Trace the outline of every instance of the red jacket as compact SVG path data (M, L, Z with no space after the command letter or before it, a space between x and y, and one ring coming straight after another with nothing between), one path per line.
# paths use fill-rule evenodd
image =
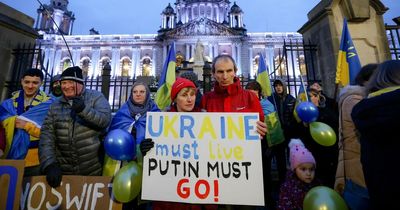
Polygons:
M259 112L260 121L264 121L264 114L261 106L259 100L255 94L242 88L240 82L239 78L235 77L234 79L234 83L228 86L221 86L217 83L215 83L214 90L205 94L202 98L201 103L201 108L206 110L208 112Z

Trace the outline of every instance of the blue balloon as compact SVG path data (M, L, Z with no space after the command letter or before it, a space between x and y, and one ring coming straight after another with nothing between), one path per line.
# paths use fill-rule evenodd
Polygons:
M305 101L307 102L302 102L296 107L296 111L299 117L303 122L308 123L316 121L318 117L319 113L318 108L311 102L309 102Z
M111 130L107 135L104 141L104 145L106 153L113 159L118 160L128 160L126 161L133 160L136 156L136 145L133 138L130 133L124 130L120 129L114 129L116 130Z

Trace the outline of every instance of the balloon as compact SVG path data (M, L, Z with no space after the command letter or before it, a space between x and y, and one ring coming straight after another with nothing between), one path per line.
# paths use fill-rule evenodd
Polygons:
M142 171L135 161L131 161L131 162L121 168L114 177L112 191L117 201L125 203L130 201L134 199L139 193L141 189L142 179Z
M348 208L343 199L338 193L330 188L323 186L319 186L312 188L306 195L303 204L303 209L306 210L322 210L320 209L329 210L347 210Z
M333 129L328 125L324 123L320 122L314 122L310 123L310 132L313 139L319 144L325 146L331 146L335 144L336 140L336 135Z
M308 123L312 122L317 120L319 112L317 107L311 102L305 101L306 102L302 102L296 107L296 111L299 117L303 122Z
M132 136L127 131L120 129L116 129L109 132L106 137L104 143L105 150L108 156L109 155L112 159L119 160L132 160L136 155L136 145L134 141Z

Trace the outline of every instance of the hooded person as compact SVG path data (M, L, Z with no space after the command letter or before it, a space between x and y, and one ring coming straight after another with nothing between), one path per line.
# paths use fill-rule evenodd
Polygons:
M101 175L102 167L99 155L99 150L101 145L100 136L103 135L111 120L111 110L108 101L103 94L95 90L85 89L83 83L82 71L80 67L75 66L66 69L61 75L61 84L62 96L51 104L41 130L39 146L39 153L41 170L46 174L46 180L51 187L55 187L59 186L63 175L73 175L96 176Z
M297 124L293 114L294 109L296 101L294 97L287 93L287 88L286 84L283 80L277 79L273 82L273 94L267 98L274 105L277 112L283 133L284 137L284 142L275 146L271 148L271 154L276 157L278 171L279 183L280 184L285 180L287 160L286 152L288 143L291 138L297 137Z
M51 97L57 98L61 96L62 94L60 78L61 80L61 74L56 74L58 75L53 76L50 83L50 96L53 96Z

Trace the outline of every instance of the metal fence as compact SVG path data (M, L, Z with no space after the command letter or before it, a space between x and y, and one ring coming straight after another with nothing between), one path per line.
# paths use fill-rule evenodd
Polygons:
M400 60L400 25L387 25L385 26L387 35L388 41L391 57L391 59L396 60Z
M277 60L270 75L271 83L276 79L281 79L287 82L289 93L296 96L301 82L300 76L304 80L305 84L310 81L320 81L315 73L316 69L316 56L317 48L309 40L307 45L302 42L293 42L290 40L284 42L284 46L279 51ZM138 77L134 78L130 77L118 76L112 77L106 73L101 76L85 78L85 84L86 88L96 90L102 92L109 100L111 107L114 112L118 110L121 106L129 97L133 83L137 80L145 80L145 83L149 84L153 99L158 87L157 86L156 78L152 77ZM42 69L45 75L42 88L45 92L49 92L50 83L53 75L48 73L53 71L48 69L49 64L44 64L45 56L40 46L28 45L14 50L15 62L13 66L13 75L11 80L7 82L6 87L10 96L12 92L21 88L20 83L20 78L24 70L32 67ZM213 83L213 79L210 73L210 69L203 69L209 73L203 75L203 81L199 81L200 89L203 93L211 89ZM241 83L243 87L249 82L255 80L249 75L240 75ZM107 72L109 73L111 69L106 70L104 68L102 73ZM204 68L210 68L208 66Z

